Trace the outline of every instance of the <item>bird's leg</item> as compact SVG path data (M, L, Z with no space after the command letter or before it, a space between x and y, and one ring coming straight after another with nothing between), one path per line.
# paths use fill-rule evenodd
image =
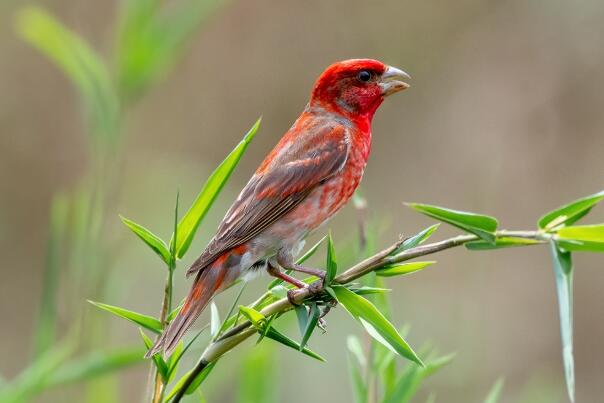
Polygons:
M280 279L288 283L293 285L298 288L302 288L307 287L307 284L281 271L277 266L273 264L269 261L267 265L267 271L270 275ZM289 301L292 305L299 305L294 302L293 297L293 292L296 290L288 290L287 297Z
M311 268L300 265L296 263L290 253L281 251L277 255L277 263L282 267L289 270L296 271L312 275L318 277L322 281L313 283L309 287L313 293L317 293L323 290L326 275L325 271L319 269Z

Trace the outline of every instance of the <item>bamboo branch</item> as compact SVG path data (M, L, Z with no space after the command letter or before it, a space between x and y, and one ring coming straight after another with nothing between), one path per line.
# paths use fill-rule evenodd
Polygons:
M405 250L392 256L392 253L398 249L404 241L403 237L387 248L349 268L334 279L334 283L344 285L366 275L387 264L398 263L439 252L471 242L481 240L477 235L461 235L441 241L419 246ZM256 332L249 321L244 321L209 344L179 391L175 396L173 402L178 403L194 380L197 375L209 364L217 360ZM538 231L514 231L503 230L495 232L496 239L508 237L513 237L533 240L540 244L547 243L551 235ZM263 308L260 312L266 317L276 314L284 313L294 308L287 298L283 298L274 302ZM294 303L301 304L306 300L314 296L311 287L296 290L292 299Z

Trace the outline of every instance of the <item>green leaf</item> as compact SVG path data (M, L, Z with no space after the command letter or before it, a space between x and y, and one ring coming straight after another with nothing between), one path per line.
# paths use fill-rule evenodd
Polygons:
M592 195L576 200L570 203L548 213L539 219L538 224L539 228L549 231L552 231L564 226L570 225L577 221L584 216L597 204L604 199L604 191L602 191Z
M159 352L152 356L152 358L156 367L165 384L167 382L169 375L169 370L168 365L163 358L161 353ZM139 328L139 331L144 343L147 350L151 349L154 343L144 332L143 330Z
M182 258L188 249L194 237L200 223L203 219L240 160L256 133L262 120L259 118L237 146L223 161L209 177L190 208L181 220L178 226L177 234L173 235L171 245L176 237L176 243L175 248L177 257Z
M598 225L572 226L560 228L557 233L558 237L558 245L562 248L568 251L583 251L604 252L604 224L600 224Z
M153 317L134 312L126 309L102 303L88 300L88 302L100 308L139 325L155 333L160 334L163 328L161 322L157 319Z
M308 320L307 319L305 330L304 328L302 337L299 350L302 350L306 345L316 327L319 320L320 315L320 311L316 303L312 302L310 306L310 310Z
M153 0L121 1L119 32L115 41L116 51L118 81L124 98L131 99L137 98L168 73L173 66L179 61L188 41L194 37L195 32L223 1L217 0L197 0L169 3Z
M119 116L119 101L108 71L101 59L91 47L75 33L68 29L52 16L40 7L28 6L21 9L17 15L17 31L23 39L42 53L56 65L68 77L79 92L91 119L92 126L95 135L116 135ZM106 139L114 139L112 136Z
M229 327L232 324L236 322L236 316L231 317L238 303L245 288L246 288L247 282L243 282L243 283L236 297L233 301L229 310L225 318L225 319L221 325L218 335L219 335Z
M558 299L563 359L568 396L573 403L574 401L574 392L575 388L574 371L573 344L572 291L573 269L572 264L572 260L570 252L561 251L553 240L551 247Z
M504 382L503 378L499 378L492 387L484 401L484 403L496 403L498 402L503 388Z
M421 231L415 235L405 240L402 245L390 254L396 254L404 250L410 249L420 245L426 241L439 227L441 223L437 223Z
M297 319L301 337L303 336L307 326L309 318L309 313L307 309L306 305L297 305L299 306L294 306L294 310L296 314Z
M367 403L367 387L361 371L364 366L364 364L359 365L353 361L352 357L357 356L357 361L360 361L357 355L357 344L362 355L362 349L358 340L353 336L348 336L348 344L349 350L348 361L349 372L353 388L353 393L356 403Z
M327 239L327 246L326 269L326 273L325 284L331 284L337 273L337 262L332 237L330 232Z
M303 263L315 254L321 244L327 239L327 235L323 237L316 243L301 257L297 260L297 264L301 264ZM269 284L267 288L270 290L271 289L278 285L283 283L283 280L279 279L275 279L270 283ZM291 274L291 270L287 270L287 274Z
M144 227L120 215L120 218L122 222L161 258L166 264L170 264L170 253L166 244L160 238Z
M349 287L347 284L346 288L358 295L365 295L386 294L393 290L384 288L376 287L363 286L359 287L353 285Z
M187 395L194 393L195 391L203 382L212 371L216 365L216 361L211 363L210 363L196 376L194 380L187 389L185 393ZM183 387L185 383L190 375L192 370L181 377L174 387L168 394L164 400L164 402L169 402Z
M422 366L424 365L421 360L397 331L395 328L371 302L362 297L357 295L344 287L332 287L335 293L338 301L353 317L361 323L372 337L396 353Z
M54 371L47 381L46 387L55 387L61 385L77 383L95 378L106 374L115 372L136 364L140 364L144 362L143 356L144 352L142 348L134 348L121 348L110 351L99 351L90 353L86 356L69 361L63 364Z
M415 395L422 381L433 374L452 361L454 354L448 355L429 360L427 362L425 367L408 366L392 387L386 394L383 403L405 403L410 402Z
M492 217L468 212L453 210L432 205L413 203L407 203L407 206L415 210L438 220L442 221L478 236L484 240L490 242L494 242L495 238L494 232L496 231L498 223L496 219Z
M542 243L535 240L523 238L509 237L504 237L496 239L494 243L485 241L474 241L466 243L465 245L468 250L488 250L515 247L532 245Z
M301 348L300 345L293 340L278 331L268 322L266 317L261 313L252 308L244 306L240 306L240 311L252 324L257 331L264 337L266 337L276 341L286 346L302 352L304 354L323 362L325 361L325 359L308 348Z
M43 282L44 286L40 303L38 317L34 334L34 359L38 357L48 350L56 341L56 298L61 267L61 259L64 246L66 227L69 209L67 198L63 194L58 194L53 197L51 205L50 212L49 232Z
M376 275L384 277L389 277L401 275L405 275L419 271L435 263L435 261L427 261L423 262L414 262L401 264L397 264L387 265L375 271Z

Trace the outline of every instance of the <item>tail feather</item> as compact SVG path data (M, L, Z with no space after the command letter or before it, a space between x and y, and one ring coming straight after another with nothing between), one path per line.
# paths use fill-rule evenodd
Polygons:
M223 284L226 273L228 269L222 265L217 267L213 265L198 273L193 285L180 311L172 322L168 326L152 348L147 353L144 357L149 358L163 350L165 355L168 356L172 353L186 332L192 325L207 305L215 293L220 289Z

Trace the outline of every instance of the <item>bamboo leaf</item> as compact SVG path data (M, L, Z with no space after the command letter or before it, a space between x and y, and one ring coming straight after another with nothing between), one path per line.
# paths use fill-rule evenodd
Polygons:
M501 393L503 389L504 382L503 378L499 378L492 387L484 401L484 403L496 403L498 402L501 395Z
M303 332L299 350L302 350L306 345L317 325L319 320L320 315L320 311L316 303L312 302L310 306L310 310L308 319L306 323L306 326Z
M160 238L144 227L120 215L120 218L123 223L148 246L167 264L170 264L170 253L166 244Z
M92 121L92 125L96 135L115 135L119 117L119 101L108 71L98 54L83 40L76 34L67 28L47 12L41 8L33 6L28 6L21 9L17 16L17 29L21 37L51 60L71 81L78 91L85 104Z
M442 221L478 236L488 242L494 242L495 238L494 233L496 231L498 223L496 219L492 217L468 212L449 209L431 205L414 203L407 203L406 205L415 210L438 220Z
M330 232L327 238L327 246L326 269L326 273L325 284L331 284L337 273L337 262L332 237Z
M44 274L44 284L36 327L34 334L34 358L39 357L45 352L55 343L56 329L56 298L60 274L61 256L64 247L63 243L65 238L66 224L68 213L68 202L64 195L60 194L54 196L52 202L50 212L49 232Z
M558 299L562 347L562 352L568 396L572 403L574 400L575 384L574 371L573 344L572 291L573 268L572 264L572 260L570 252L561 251L553 240L551 247Z
M237 146L223 161L210 176L204 185L190 208L183 217L178 225L177 234L174 234L171 242L171 246L174 242L174 238L176 238L175 252L178 258L182 258L188 249L194 237L199 225L209 210L218 195L234 170L256 133L262 120L259 118Z
M548 213L541 217L538 222L539 228L551 231L558 229L564 226L570 225L577 221L584 216L597 204L604 199L604 190L594 194L574 201Z
M557 233L558 237L558 245L562 248L568 251L581 251L604 252L604 224L600 224L598 225L572 226L560 228Z
M343 287L332 287L339 303L357 320L362 324L370 335L379 342L396 353L422 366L425 365L394 327L372 303L364 298Z
M404 250L410 249L420 245L426 241L439 227L441 223L436 223L404 241L399 248L392 252L392 254L396 254Z
M88 300L88 302L96 306L117 316L121 317L139 325L157 334L161 333L162 329L162 325L160 321L156 318L138 313L118 307L98 302Z
M120 370L133 365L140 364L144 362L143 356L144 352L142 348L134 348L121 348L110 351L98 351L90 353L86 356L69 361L63 364L54 371L47 381L46 387L54 387L67 384L71 384L89 380L100 376Z
M384 277L389 277L401 275L405 275L420 271L433 264L437 262L434 261L427 261L423 262L414 262L401 264L397 264L387 265L375 271L376 275Z

